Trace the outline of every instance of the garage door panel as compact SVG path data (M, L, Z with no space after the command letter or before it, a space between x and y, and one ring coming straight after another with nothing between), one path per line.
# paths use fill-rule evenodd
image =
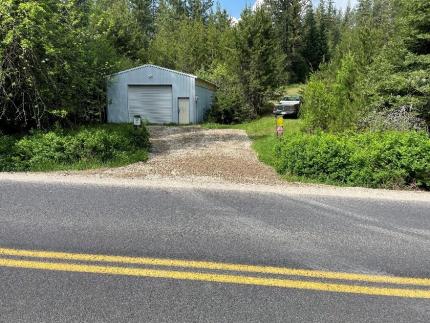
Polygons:
M135 115L139 115L144 119L148 120L150 123L159 124L168 123L172 122L172 86L129 86L128 91L128 101L129 117L131 121Z

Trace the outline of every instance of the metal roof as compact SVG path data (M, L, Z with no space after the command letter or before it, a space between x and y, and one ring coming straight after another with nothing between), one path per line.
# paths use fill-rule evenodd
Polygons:
M213 83L209 81L204 80L200 78L199 78L195 75L182 72L166 68L155 65L150 64L146 64L141 66L140 66L122 71L112 74L111 76L119 75L133 71L145 68L150 67L158 69L169 72L174 73L192 78L201 80L216 87L217 87L216 84Z
M184 73L179 71L173 70L166 68L150 64L146 64L141 66L140 66L122 71L112 74L113 75L117 75L126 73L137 70L149 67L151 67L166 71L182 75L194 78L197 78L197 76L190 74Z

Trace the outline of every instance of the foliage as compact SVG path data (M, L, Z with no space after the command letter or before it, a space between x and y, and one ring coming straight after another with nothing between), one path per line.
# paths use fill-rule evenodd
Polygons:
M309 130L338 132L354 128L359 118L364 112L364 108L360 95L360 88L358 82L360 76L354 54L347 53L340 62L340 66L336 73L335 79L329 83L324 80L318 79L318 76L313 76L305 89L304 94L305 100L302 109L302 115Z
M307 75L307 69L305 61L300 52L303 40L301 35L304 28L302 18L303 6L301 0L271 0L266 2L274 24L275 33L276 39L279 44L281 50L284 55L282 64L283 64L280 77L283 82L292 82L303 81Z
M308 59L303 57L302 46L304 40L301 35L309 28L301 16L305 6L300 0L271 0L257 10L253 11L246 9L242 14L241 20L235 25L225 11L218 7L213 12L207 11L206 1L159 1L154 22L155 33L148 49L148 59L151 63L199 75L216 83L219 87L215 106L210 116L212 120L224 123L241 121L261 115L275 88L281 83L291 80L304 80L309 72ZM330 30L341 23L334 8L322 4L318 10L325 12L314 20L319 45L320 37L326 38L325 48L330 35ZM312 70L317 70L327 54L324 50L315 50L315 45L309 48L309 53L316 53L318 62L313 65ZM197 2L196 8L205 8L198 14L193 14L190 6ZM224 71L223 78L219 77L219 70ZM331 23L324 24L323 20ZM313 13L313 8L309 7Z
M148 58L146 51L149 45L152 30L153 18L151 11L151 1L145 0L101 0L94 1L91 9L90 22L90 26L96 34L105 39L114 51L123 57L130 60L131 64L138 63L145 63Z
M111 72L119 60L115 52L101 35L93 33L89 25L89 13L84 2L73 0L68 1L34 0L25 1L5 0L0 3L0 127L5 131L13 132L34 128L40 129L51 125L58 120L63 123L72 122L102 121L104 117L105 95L104 91L105 83L104 76Z
M322 51L318 48L320 43L319 40L319 35L315 18L315 14L312 6L309 6L306 12L305 18L306 26L304 41L304 45L302 51L302 55L306 60L307 66L310 71L316 71L319 67L323 60L323 57L320 55Z
M105 120L106 97L105 92L107 75L129 67L150 63L194 74L210 75L220 66L230 72L227 80L217 80L220 90L217 100L218 104L214 112L222 122L235 122L262 114L273 91L280 83L305 80L310 70L317 70L319 66L329 55L326 50L319 50L321 44L332 52L336 32L340 27L340 16L330 3L321 5L316 9L309 7L315 15L315 28L318 46L309 42L308 52L301 50L306 42L305 31L310 28L303 18L305 3L300 0L269 0L257 11L246 9L240 22L235 24L226 11L211 0L51 0L29 1L6 0L0 3L0 128L7 133L26 132L32 129L52 129L53 125L68 126ZM315 59L305 56L317 53Z
M232 39L230 19L226 12L219 8L212 14L209 14L206 2L198 1L194 1L194 3L187 4L186 2L171 4L164 2L160 3L154 25L156 33L148 49L149 57L149 61L155 64L174 69L190 73L196 73L201 70L208 71L214 63L226 61L226 55L231 54L225 50L232 47Z
M267 135L256 135L264 119L233 126L242 129L253 135L253 145L262 160L271 165L275 165L280 172L289 178L296 178L329 183L391 188L406 187L430 188L430 139L423 130L430 124L430 77L429 40L430 4L419 0L359 0L356 9L348 9L342 17L333 10L333 1L322 1L318 8L308 7L302 21L302 35L298 41L294 40L291 23L288 13L295 1L267 1L269 9L283 8L278 12L271 10L274 31L283 53L291 53L298 48L312 75L304 90L304 103L302 110L304 133L294 132L292 136L287 135L279 143L273 135L273 120L268 119ZM290 57L282 57L278 73L283 70L289 80L294 79ZM238 51L236 56L240 63L249 61L251 51ZM250 81L240 81L244 95L255 91L244 86ZM253 42L247 41L250 49ZM250 70L247 64L243 70Z
M305 103L303 113L308 130L338 132L351 129L396 130L425 128L423 120L430 124L430 112L429 3L421 0L359 0L355 9L348 8L344 13L336 9L333 0L320 1L317 7L312 6L311 1L291 0L268 0L257 10L246 9L236 25L226 11L211 0L53 0L27 1L5 0L0 3L0 127L3 133L27 132L31 129L51 129L56 126L71 126L84 123L104 121L106 104L105 89L107 75L122 69L147 63L151 63L195 74L216 83L219 88L214 109L210 114L211 120L226 123L236 123L263 115L278 86L294 82L310 81L304 92Z
M8 136L0 136L0 171L49 170L78 168L78 169L98 167L103 165L110 166L120 165L139 161L146 160L149 146L149 135L145 127L135 131L130 125L104 126L83 127L76 130L65 131L61 130L46 132L38 132L19 138Z
M214 104L207 117L208 121L224 124L230 124L239 123L243 121L254 117L253 111L246 104L244 97L243 89L236 75L231 71L231 67L226 64L218 64L210 72L200 74L201 76L206 78L219 85L218 89L215 96Z
M422 32L429 29L430 7L419 1L412 1L416 6L405 0L360 0L353 16L355 22L345 29L341 40L334 53L332 60L312 76L304 95L305 104L303 112L309 129L336 132L353 129L392 130L425 129L424 119L430 124L430 58L428 50L428 33Z
M277 169L282 174L296 176L328 183L338 183L357 186L394 188L407 187L413 187L430 188L430 139L426 133L418 132L368 132L359 134L345 134L339 135L322 133L297 135L293 137L286 136L277 146Z
M369 91L373 103L377 111L386 110L392 111L408 109L413 116L419 116L430 125L430 34L430 4L416 0L406 1L401 0L399 5L396 26L401 32L392 38L377 57L371 67L373 72L368 76L375 82L375 89ZM413 126L417 126L417 122Z
M392 126L400 129L409 123L409 128L424 128L422 120L430 121L430 80L428 76L430 72L430 48L427 41L421 31L430 28L430 5L426 5L419 1L400 1L396 8L396 26L400 33L391 36L390 40L384 45L381 51L374 56L372 64L366 70L366 76L363 82L363 87L368 99L368 103L377 120L382 116L388 116L384 119L392 122ZM375 120L365 120L371 127L375 127ZM393 118L393 116L402 116L402 118ZM387 122L382 121L382 126Z
M311 1L293 0L265 0L265 6L271 15L277 40L284 55L283 59L282 76L284 82L304 82L308 76L310 72L318 70L321 63L329 60L331 53L336 47L341 38L341 27L343 23L341 11L336 9L332 0L326 1L322 0L317 8L313 8Z
M255 13L245 10L237 27L236 34L236 45L238 56L237 74L243 88L246 103L251 107L256 115L260 115L263 106L265 102L279 84L279 65L282 60L282 55L276 42L274 31L270 17L266 11L262 9L257 9Z

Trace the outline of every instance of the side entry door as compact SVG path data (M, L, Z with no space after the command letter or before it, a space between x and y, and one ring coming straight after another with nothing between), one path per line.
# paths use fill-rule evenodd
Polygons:
M179 124L184 125L190 124L190 99L188 98L179 98L179 105L178 103L179 109Z

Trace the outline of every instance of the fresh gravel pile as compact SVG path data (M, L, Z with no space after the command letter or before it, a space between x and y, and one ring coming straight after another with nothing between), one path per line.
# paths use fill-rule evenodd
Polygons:
M211 181L220 180L237 183L247 183L262 184L279 183L279 177L273 169L259 162L251 146L251 141L243 130L222 129L210 130L195 126L185 127L163 127L155 126L150 128L152 148L149 161L145 163L139 163L120 168L89 171L86 173L119 177L146 178L187 177L194 178L199 177L206 178Z

